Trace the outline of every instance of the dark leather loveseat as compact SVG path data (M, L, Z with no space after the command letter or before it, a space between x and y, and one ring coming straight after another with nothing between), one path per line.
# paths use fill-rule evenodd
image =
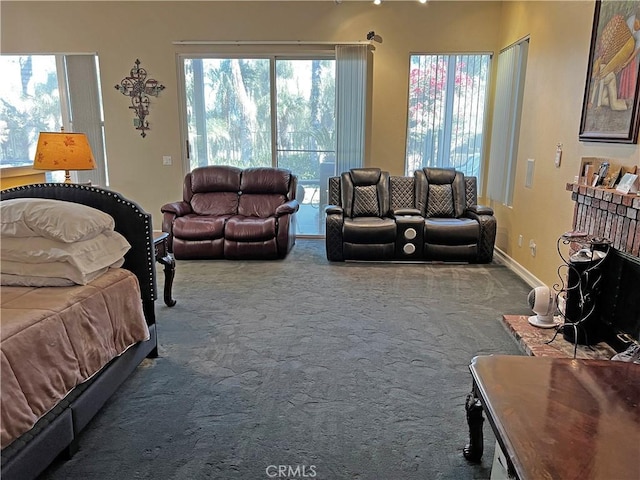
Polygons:
M165 204L161 209L163 216L162 230L169 233L169 247L176 259L271 259L284 258L295 244L295 215L299 207L296 199L297 177L287 170L275 168L255 168L243 169L227 166L208 166L196 168L185 176L182 201Z
M474 263L488 263L492 261L497 225L491 208L477 205L477 182L475 177L467 177L452 169L426 168L416 171L413 177L392 176L377 168L359 168L342 173L340 177L331 177L328 184L330 205L326 207L326 253L329 261L360 260L411 260L452 261Z

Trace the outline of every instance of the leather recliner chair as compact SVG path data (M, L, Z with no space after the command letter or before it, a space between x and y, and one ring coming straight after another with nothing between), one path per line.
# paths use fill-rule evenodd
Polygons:
M298 178L288 170L275 168L250 168L245 170L228 166L207 166L196 168L185 176L183 187L183 200L162 206L163 220L162 230L170 234L169 247L177 259L269 259L284 258L295 244L295 214L300 206L295 198Z
M356 260L388 260L393 258L395 252L396 224L390 211L389 173L376 168L357 168L341 174L340 180L341 206L332 205L326 208L327 218L327 258L331 261Z
M492 261L497 226L492 208L467 203L467 195L464 174L453 169L437 168L424 168L415 172L415 197L416 205L424 219L424 259L429 260L460 261L475 263L488 263ZM474 200L478 195L474 192L469 192Z

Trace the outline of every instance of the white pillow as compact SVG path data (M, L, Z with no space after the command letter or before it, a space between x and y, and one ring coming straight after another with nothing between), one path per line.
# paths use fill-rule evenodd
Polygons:
M0 285L7 286L51 287L62 287L78 285L85 285L107 272L109 268L103 268L89 275L82 275L78 272L73 273L74 280L62 277L53 277L30 275L17 275L0 273ZM69 269L73 269L73 267L67 265ZM55 265L65 265L67 264L52 264Z
M111 216L97 209L82 204L58 200L35 198L19 198L0 202L0 232L3 238L9 237L18 238L40 236L67 243L90 239L105 231L114 230L115 222Z
M0 273L0 284L6 286L29 286L36 287L53 286L55 287L60 286L85 285L94 280L108 271L109 267L101 268L88 274L83 274L76 267L65 262L39 264L15 262L7 262L5 266L6 270L20 273L10 273L4 272ZM121 259L109 266L114 268L121 267L125 259Z
M132 247L120 233L113 231L106 231L90 239L72 243L66 243L41 237L17 238L3 238L0 244L0 273L22 274L22 272L6 270L15 262L40 265L58 262L70 264L84 275L94 272L99 269L107 267L123 257L126 252Z
M45 277L22 275L16 275L1 273L0 276L0 285L5 286L45 287L64 287L77 285L74 282L66 278L54 277Z

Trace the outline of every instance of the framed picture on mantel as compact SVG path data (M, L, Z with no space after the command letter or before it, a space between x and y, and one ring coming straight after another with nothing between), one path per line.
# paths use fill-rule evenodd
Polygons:
M595 157L582 157L581 162L580 171L578 177L578 184L583 185L588 185L594 187L600 186L604 188L615 188L618 184L620 179L627 174L637 174L638 166L626 166L619 163L614 159Z
M626 173L621 180L616 188L617 191L625 194L638 192L638 175L636 174Z
M640 0L596 0L587 73L579 136L580 141L629 143L637 143L640 125Z

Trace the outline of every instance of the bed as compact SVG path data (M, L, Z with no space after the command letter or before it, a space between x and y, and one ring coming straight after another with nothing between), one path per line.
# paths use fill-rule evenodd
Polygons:
M21 276L14 276L20 281L14 286L5 286L5 264L10 265L3 240L3 284L0 296L2 303L2 367L2 460L1 471L3 479L34 479L58 456L70 457L78 448L79 434L126 378L131 374L145 357L157 357L157 340L154 306L156 295L155 262L151 217L135 203L112 191L86 185L45 183L23 186L1 191L1 201L14 200L2 206L23 202L14 199L48 199L72 203L72 209L88 206L106 213L112 220L112 230L125 239L129 247L121 259L93 276L87 276L62 286L45 286L23 285ZM18 238L13 240L31 242L31 238ZM36 375L45 372L41 379Z

